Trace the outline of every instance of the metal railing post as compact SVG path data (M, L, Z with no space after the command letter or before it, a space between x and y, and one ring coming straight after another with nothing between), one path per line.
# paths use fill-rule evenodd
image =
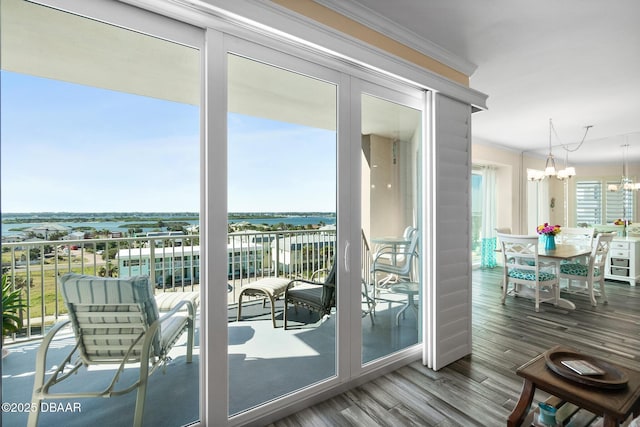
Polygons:
M158 286L157 285L156 279L155 256L155 240L151 239L149 241L150 254L149 257L149 274L150 280L154 287ZM142 251L142 247L141 246L140 251L141 252Z
M184 287L187 272L193 287L200 267L195 260L198 256L194 252L192 239L192 248L189 252L186 247L167 247L166 253L156 255L156 237L139 237L86 239L39 242L13 242L4 244L10 249L11 264L7 273L14 283L24 281L26 299L28 305L24 312L26 333L17 338L39 338L45 333L48 315L52 317L51 321L56 321L66 313L66 307L58 301L61 297L56 285L57 277L68 272L96 275L103 264L107 269L110 262L117 263L119 277L136 274L148 275L153 286L157 287L159 281L162 286L180 285ZM263 269L259 277L286 277L285 271L290 267L290 274L301 274L305 268L319 269L325 267L328 260L322 255L326 246L335 249L334 233L316 230L290 231L282 230L229 235L228 258L229 278L240 283L234 283L234 294L240 291L241 282L258 279L258 268ZM54 245L54 260L44 259L46 245ZM164 282L164 274L169 272L173 275L171 283ZM137 261L139 267L125 266L128 258L130 262ZM143 247L148 245L150 255L142 254ZM98 252L98 246L104 244L103 257ZM109 252L114 249L127 249L113 255ZM284 255L280 252L284 244L289 244ZM42 293L42 303L34 302ZM38 250L40 258L31 260ZM86 253L92 248L94 252L93 257ZM42 324L42 332L33 331ZM174 279L180 269L180 280ZM182 255L179 260L170 255ZM139 247L139 252L134 252L133 247ZM58 247L67 249L58 253ZM158 268L163 277L158 277ZM68 257L63 261L57 257ZM149 271L142 270L148 266ZM77 246L79 250L71 250Z
M275 233L275 239L274 237L275 243L275 252L274 271L275 277L279 277L279 259L280 255L279 246L279 235ZM273 259L273 254L272 257Z

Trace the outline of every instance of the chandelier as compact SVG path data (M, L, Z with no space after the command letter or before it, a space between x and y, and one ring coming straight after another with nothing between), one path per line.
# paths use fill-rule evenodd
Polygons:
M632 179L628 175L628 165L627 161L629 144L625 144L621 146L623 149L623 155L622 176L618 184L609 184L607 188L609 191L614 192L621 190L640 190L640 183L634 183Z
M554 176L558 179L563 181L576 175L576 171L574 167L568 167L568 153L577 151L581 147L585 140L588 132L592 125L586 126L584 135L580 143L573 150L564 145L561 146L565 151L565 160L564 169L558 170L552 150L552 134L557 134L554 127L551 119L549 119L549 152L546 161L544 170L527 169L527 179L530 181L539 181Z

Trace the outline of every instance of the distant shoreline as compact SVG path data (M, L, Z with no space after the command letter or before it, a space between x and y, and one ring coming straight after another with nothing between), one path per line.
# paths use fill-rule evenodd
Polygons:
M24 234L28 230L35 227L46 228L48 224L56 224L67 227L72 231L88 231L133 232L131 230L138 232L161 231L165 229L170 229L174 230L180 227L199 227L200 219L198 213L188 212L171 212L163 213L159 212L141 213L26 213L2 214L2 228L1 237L6 237ZM335 225L337 221L335 213L309 212L266 212L262 213L248 212L229 212L228 221L230 226L234 224L245 228L253 226L260 227L279 227L283 225L292 229L314 225Z
M135 212L93 213L47 212L41 212L37 213L2 213L2 224L15 224L32 223L36 222L43 223L51 222L55 223L74 222L130 222L179 221L191 221L199 219L199 214L195 212L151 212L147 213ZM335 213L331 212L265 212L261 213L243 212L233 212L228 215L229 221L242 220L272 219L298 217L335 217Z

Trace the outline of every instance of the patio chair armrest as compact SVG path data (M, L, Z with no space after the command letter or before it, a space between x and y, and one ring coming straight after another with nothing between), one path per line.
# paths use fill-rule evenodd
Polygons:
M314 277L315 277L321 273L326 272L324 273L328 273L330 270L327 268L322 268L324 269L320 269L313 272L309 280L314 281Z
M49 346L51 342L57 333L64 327L70 324L71 320L66 320L56 324L45 336L42 342L39 347L37 355L37 363L43 362L43 365L46 361L46 355L48 351Z
M165 359L169 350L180 336L186 327L187 333L187 363L191 363L195 322L195 310L194 305L191 300L184 300L177 303L174 308L164 314L152 324L147 332L148 336L146 336L143 348L143 356L148 353L147 343L150 346L154 335L158 332L156 325L161 325L165 322L170 322L170 319L179 314L186 305L188 313L185 318L183 313L178 320L180 325L177 329L175 324L168 323L169 330L162 329L161 346L161 359ZM154 331L150 335L149 332L155 327ZM157 364L151 369L154 370Z
M286 290L288 290L294 287L295 283L309 284L311 285L322 286L335 287L335 284L331 283L321 283L305 279L292 279L288 284Z
M415 252L405 251L400 251L386 250L389 249L393 249L391 248L384 248L384 249L376 253L375 258L374 256L373 262L376 263L378 259L382 256L390 256L388 255L395 256L401 255L410 256L418 256L418 253L414 251Z
M44 344L48 345L50 342L59 331L64 327L69 324L70 324L71 320L69 319L56 323L53 328L49 330L45 336L42 342L42 344Z
M58 323L46 334L38 349L36 357L36 365L34 390L36 389L41 392L43 388L46 369L46 360L50 344L56 334L71 322L71 320L67 320ZM65 361L69 360L77 346L76 345L65 359Z
M153 342L154 336L158 333L160 324L162 323L162 318L159 318L152 323L146 331L141 335L142 340L143 338L140 358L141 370L148 370L148 366L151 354L151 349ZM137 342L133 342L130 347L128 351L129 353L133 348ZM121 368L123 368L127 358L125 357L121 363Z
M195 310L193 305L191 301L187 300L179 301L170 311L164 313L158 320L162 322L166 320L176 314L182 307L186 305L190 318L193 319L195 318Z

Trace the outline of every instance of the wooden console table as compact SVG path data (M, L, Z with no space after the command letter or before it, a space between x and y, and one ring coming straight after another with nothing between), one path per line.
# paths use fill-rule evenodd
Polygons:
M525 419L529 413L536 388L540 389L556 397L562 401L568 402L595 414L603 417L603 427L613 427L618 426L632 414L634 417L640 415L640 372L619 366L616 367L628 375L627 387L613 390L597 388L583 385L563 378L550 370L546 365L545 358L543 353L517 369L516 374L524 378L523 388L519 399L507 422L507 427L516 427L523 426ZM551 350L573 350L559 346Z

